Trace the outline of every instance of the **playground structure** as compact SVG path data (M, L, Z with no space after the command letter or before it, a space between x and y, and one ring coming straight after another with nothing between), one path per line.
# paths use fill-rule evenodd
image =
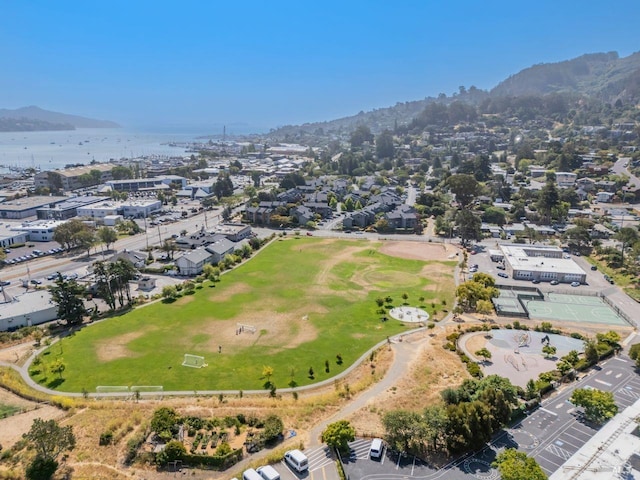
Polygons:
M530 332L524 331L526 332L519 333L514 335L514 339L518 346L514 349L514 353L517 354L519 353L519 349L523 347L528 347L531 341L531 337L529 333Z
M428 313L424 310L416 307L403 306L401 307L395 307L389 311L389 315L393 318L400 321L408 323L420 323L427 322L430 317Z

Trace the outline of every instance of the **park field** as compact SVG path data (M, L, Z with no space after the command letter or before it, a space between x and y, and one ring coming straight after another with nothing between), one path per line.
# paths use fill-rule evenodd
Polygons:
M307 238L290 238L275 241L237 268L223 275L217 285L206 282L192 294L169 304L157 302L83 328L54 345L40 355L41 362L30 367L31 376L41 384L61 391L94 392L97 386L126 386L161 385L166 390L239 390L262 389L268 379L278 388L315 383L332 377L344 370L372 346L388 337L414 327L391 319L384 322L375 299L389 297L393 299L385 308L404 304L420 306L440 319L453 302L453 271L456 261L447 256L444 246L414 242L376 242ZM181 366L186 353L205 357L208 366L199 369ZM66 367L61 375L51 373L49 365L60 358ZM238 324L254 326L256 332L238 331ZM272 367L273 376L269 379L263 377L264 366Z

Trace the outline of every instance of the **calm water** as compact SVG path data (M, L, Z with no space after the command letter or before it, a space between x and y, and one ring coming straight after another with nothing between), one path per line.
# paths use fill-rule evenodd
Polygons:
M172 142L189 142L195 140L196 134L163 134L130 132L122 129L79 129L74 131L50 132L0 132L0 165L5 166L1 170L6 172L6 167L39 167L44 170L59 168L71 163L80 163L87 164L94 160L98 162L105 162L111 159L130 158L152 155L167 156L185 155L185 148L168 146Z

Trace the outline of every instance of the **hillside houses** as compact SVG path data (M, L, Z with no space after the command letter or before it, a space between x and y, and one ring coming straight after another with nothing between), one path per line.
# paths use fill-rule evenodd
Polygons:
M274 201L262 201L257 204L249 205L244 210L245 221L253 224L279 227L297 225L304 226L333 216L334 207L331 202L344 204L342 210L348 210L342 221L342 228L346 229L359 228L363 229L373 225L380 219L385 219L390 230L404 230L413 232L418 226L418 216L413 208L404 204L404 199L399 195L394 187L380 186L376 184L373 178L364 178L358 189L346 180L325 177L308 181L304 184L279 193Z

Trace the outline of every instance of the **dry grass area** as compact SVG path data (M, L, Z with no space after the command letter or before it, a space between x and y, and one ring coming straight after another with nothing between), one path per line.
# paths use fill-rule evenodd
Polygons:
M436 260L443 261L452 260L451 256L453 256L461 250L452 244L438 243L428 243L405 241L397 242L386 242L379 251L387 255L403 258L421 260L425 261Z
M39 418L46 420L59 418L63 416L64 412L57 408L47 405L40 404L26 400L12 393L0 388L0 403L21 408L23 412L11 416L0 420L0 445L5 449L9 448L22 438L22 435L29 430L34 419Z
M407 366L405 375L397 380L394 387L387 390L374 399L370 400L367 407L361 409L349 418L358 432L370 435L381 436L384 432L381 421L382 415L387 411L399 409L414 411L420 411L426 406L440 401L440 392L446 388L458 386L461 382L469 376L459 358L455 353L443 349L442 345L446 342L445 337L458 327L451 325L438 327L435 332L421 334L422 340L414 337L414 341L419 343L419 350L412 363Z

